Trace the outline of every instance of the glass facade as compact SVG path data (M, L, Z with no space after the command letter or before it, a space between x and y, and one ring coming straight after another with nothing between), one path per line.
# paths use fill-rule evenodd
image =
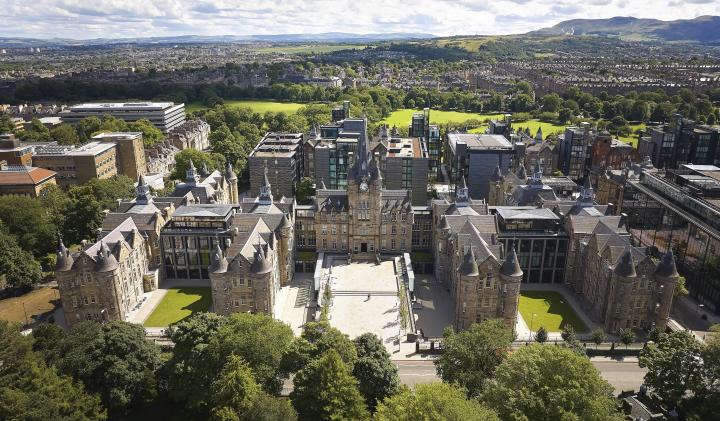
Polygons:
M638 181L631 181L626 189L626 198L622 210L629 215L630 231L636 244L648 247L651 256L658 258L671 249L674 253L678 270L686 279L686 284L691 296L716 313L720 313L720 225L720 209L708 201L690 196L673 183L658 176L644 173Z

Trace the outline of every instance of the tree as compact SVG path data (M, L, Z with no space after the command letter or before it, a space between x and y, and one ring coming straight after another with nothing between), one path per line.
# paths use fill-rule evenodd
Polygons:
M250 409L246 414L245 419L249 421L296 421L299 416L288 399L274 397L262 391L260 391L255 398Z
M598 346L604 342L606 338L605 331L601 328L597 328L591 332L590 337L591 341L592 341Z
M205 164L210 172L217 169L222 170L225 165L225 160L223 156L215 153L207 153L196 150L196 149L189 148L181 151L175 157L175 166L174 171L170 177L177 180L185 180L191 159L198 172Z
M145 329L141 326L121 321L114 321L103 325L95 322L82 322L74 326L59 346L58 351L59 358L56 365L59 371L82 381L91 392L98 393L113 417L120 416L130 409L135 409L151 401L156 395L156 383L155 374L161 365L160 347L145 338Z
M542 97L541 102L543 111L550 112L554 113L559 111L562 103L561 97L556 93L551 93Z
M548 333L546 329L542 326L541 325L536 334L535 339L538 343L543 343L547 341L548 339Z
M665 333L662 328L657 327L653 327L648 333L648 341L657 342L658 342L663 335L665 335Z
M289 396L301 419L312 420L334 420L345 419L360 420L369 419L369 415L362 396L358 390L357 381L351 374L349 369L343 362L337 351L331 349L319 358L312 361L304 368L298 372L294 379L294 389Z
M17 243L14 237L4 232L3 231L2 221L0 221L0 278L4 278L5 283L8 287L28 290L42 278L42 271L39 263L35 261L32 254L22 249Z
M19 135L22 140L29 141L44 141L46 142L51 140L50 131L37 117L33 117L29 128L19 133Z
M561 125L566 123L574 117L573 111L568 108L561 108L558 113L558 121Z
M564 341L568 343L574 342L577 338L576 339L576 334L573 325L568 323L563 325L562 328L561 336Z
M4 223L7 232L15 238L19 246L24 250L31 253L38 258L47 254L54 252L57 244L57 227L53 223L51 217L43 206L43 201L28 196L14 195L0 196L0 222ZM19 208L23 211L18 212Z
M603 378L587 357L581 356L569 349L561 347L549 347L535 344L517 350L498 366L493 380L489 381L486 390L481 397L481 401L497 412L501 419L516 420L576 420L593 421L622 420L621 416L616 413L614 400L612 396L613 388Z
M82 143L87 142L95 133L99 132L102 124L102 122L99 117L92 116L80 120L76 126L76 130L78 134L79 141Z
M677 404L685 397L688 390L692 391L701 389L702 379L702 345L695 339L693 335L685 331L677 331L660 337L657 343L648 345L641 352L639 358L639 366L649 369L645 376L645 383L655 391L663 400Z
M250 367L255 378L264 390L269 393L278 393L281 387L283 374L280 365L283 356L289 348L292 341L293 335L291 328L287 325L264 314L236 313L228 317L227 321L217 328L217 332L210 340L207 346L206 355L209 371L217 373L222 369L230 355L240 356Z
M675 299L688 295L689 292L686 286L686 279L684 276L680 276L673 292L674 297Z
M49 133L51 139L58 142L58 144L65 145L74 145L79 143L79 139L78 135L76 131L73 127L68 124L60 124L52 129Z
M634 330L630 328L622 328L618 330L618 335L620 339L621 342L627 347L635 341L636 335Z
M331 349L335 350L340 356L344 363L352 370L355 363L358 357L355 345L351 339L345 334L333 327L326 321L307 323L303 332L300 338L294 341L293 345L284 357L284 365L286 372L294 372L300 369L310 361L318 358L327 351Z
M297 203L300 204L311 204L312 198L315 194L314 179L311 177L303 177L300 182L298 186L298 190L296 195Z
M117 199L128 199L134 196L134 182L125 175L118 175L105 179L94 178L82 185L71 187L68 193L69 200L65 216L66 220L73 222L64 226L64 236L72 243L78 243L85 239L94 238L97 230L102 224L104 210L114 210L117 206Z
M379 404L375 413L374 420L379 421L445 420L450 421L495 421L499 420L495 412L485 407L475 400L467 398L462 390L446 383L437 382L426 384L417 384L413 391L405 387L397 394L389 397Z
M143 143L146 148L152 147L156 142L161 141L165 137L160 129L156 127L147 119L141 119L134 122L128 123L128 130L133 131L141 132L143 136Z
M503 326L500 320L488 320L478 324L472 324L468 330L456 334L452 329L445 329L443 344L444 352L435 362L437 372L443 381L460 386L466 389L469 396L477 396L482 392L485 383L492 375L495 369L504 359L507 355L515 336L511 330Z
M240 420L243 414L249 411L254 400L261 391L260 386L256 383L250 368L239 356L231 355L222 370L218 378L213 385L213 401L214 405L213 414L213 419L227 421Z
M400 381L397 368L390 359L390 355L380 339L372 333L364 333L353 340L358 357L353 368L353 375L359 382L359 388L369 408L374 408L378 402L396 393L399 387Z
M44 358L49 365L53 365L59 357L58 352L58 346L65 337L65 333L63 329L56 324L44 323L40 323L32 329L32 336L33 340L32 349Z
M168 330L169 337L175 345L172 356L166 365L165 371L167 378L169 393L173 400L184 403L187 408L202 413L208 411L210 406L210 390L217 374L216 368L211 365L208 350L208 346L220 327L227 323L227 317L212 313L202 312L171 326Z
M1 114L3 115L0 115L0 134L3 133L13 133L15 130L15 126L9 115L5 114Z
M83 386L72 381L70 377L59 375L42 360L32 349L32 339L21 335L20 328L0 319L0 360L3 364L0 368L0 419L23 421L46 420L77 421L90 421L105 420L107 417L98 397L85 392Z

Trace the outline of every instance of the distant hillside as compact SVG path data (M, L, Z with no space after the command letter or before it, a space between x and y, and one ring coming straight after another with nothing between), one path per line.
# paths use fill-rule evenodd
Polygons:
M273 42L294 43L321 42L325 43L330 42L348 43L420 39L426 39L435 38L433 34L419 33L395 33L373 34L359 34L336 32L314 34L285 34L200 36L196 35L136 38L103 38L79 40L59 38L45 39L22 38L0 37L0 47L13 48L52 46L110 45L119 44L175 44L226 43Z
M552 27L530 32L526 35L537 36L570 35L582 35L615 37L630 41L645 41L649 40L668 41L720 42L720 16L701 16L694 19L684 20L664 21L653 19L641 19L630 17L616 17L608 19L579 19L564 21Z

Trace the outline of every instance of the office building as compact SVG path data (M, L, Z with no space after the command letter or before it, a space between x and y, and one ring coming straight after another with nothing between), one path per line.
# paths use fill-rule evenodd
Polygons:
M436 179L442 155L442 140L440 134L439 126L430 124L430 108L424 108L422 112L412 114L411 123L408 128L410 137L418 137L423 145L428 155L429 173L430 179Z
M88 103L76 105L69 107L58 114L65 123L75 124L85 118L93 116L101 118L106 115L128 122L132 122L144 119L149 120L153 125L164 133L168 133L172 129L180 125L184 122L186 117L184 104L175 104L171 102L139 102L135 103Z
M469 187L470 195L473 199L487 199L489 192L489 182L497 166L505 174L509 169L515 153L512 144L502 135L471 134L449 133L447 137L447 145L445 153L445 163L449 166L451 183L458 185L463 177Z
M675 119L668 125L648 129L649 137L641 138L638 147L641 154L650 156L654 165L661 169L677 169L683 164L691 163L697 165L720 165L720 127L699 124L692 120L683 118L679 115L675 115Z
M15 166L31 166L32 164L33 147L29 145L21 145L19 140L12 134L0 134L0 161L5 161L8 165Z
M410 190L412 197L412 204L416 206L427 206L427 199L428 171L429 167L428 160L428 152L424 149L425 145L420 138L402 138L392 137L387 140L387 151L385 155L384 174L385 188L391 190Z
M250 196L256 196L259 192L263 184L266 170L275 192L279 196L294 197L304 173L304 135L300 133L267 133L255 147L248 157L248 164L250 179Z
M83 184L94 178L106 179L118 174L117 161L117 148L115 143L93 141L81 146L67 146L52 144L37 148L33 157L33 166L51 170L57 173L57 183L61 188L66 189L73 185Z
M20 165L9 165L4 161L0 159L0 195L26 195L32 197L39 197L46 188L51 185L56 185L56 172L42 168L24 166Z
M147 174L147 168L142 133L140 132L105 132L93 136L92 140L99 142L111 142L117 144L116 153L118 173L125 175L134 180Z

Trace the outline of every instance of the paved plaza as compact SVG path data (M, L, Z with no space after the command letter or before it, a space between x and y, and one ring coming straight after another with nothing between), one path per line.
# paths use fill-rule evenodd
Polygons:
M399 332L399 316L397 290L393 261L383 261L379 265L374 263L354 262L349 264L342 260L334 260L331 269L332 304L330 310L330 323L343 332L354 338L366 332L374 333L381 338L389 353L393 354L399 348L396 342Z
M415 273L415 293L416 303L414 309L414 314L416 322L416 328L422 331L426 338L435 338L442 337L444 329L448 326L452 326L455 312L455 306L449 291L443 286L441 282L437 281L433 275Z
M312 273L295 273L295 274L290 284L283 287L278 295L279 319L289 325L292 329L295 336L301 336L304 325L308 318L312 313L307 307L309 298L310 290L312 286L313 278Z

